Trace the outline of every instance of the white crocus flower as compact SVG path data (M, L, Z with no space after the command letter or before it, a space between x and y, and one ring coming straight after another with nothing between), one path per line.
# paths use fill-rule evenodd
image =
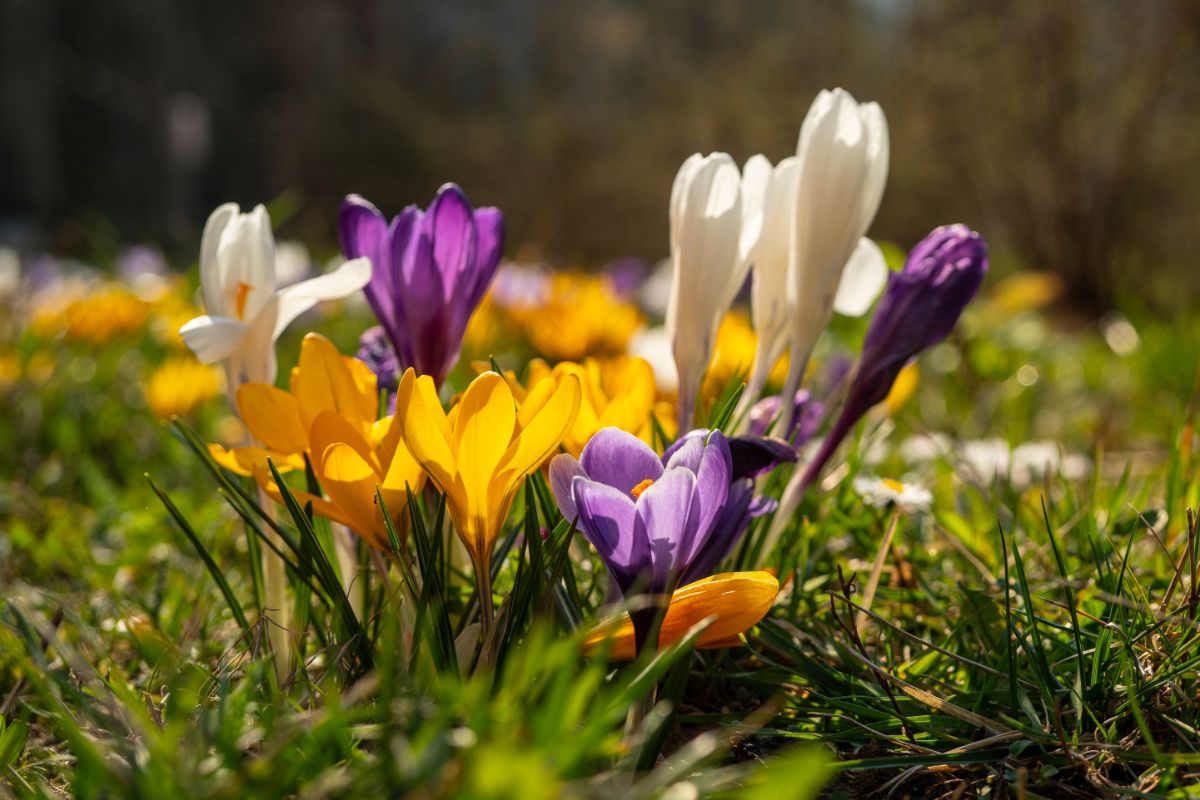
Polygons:
M799 386L814 345L832 316L837 298L843 308L864 310L870 303L858 289L864 275L886 276L886 266L877 246L863 238L878 209L887 175L889 156L887 123L881 108L875 103L858 104L847 91L822 91L811 106L801 129L797 151L797 179L792 232L794 254L788 268L787 305L790 328L790 370L782 396L791 398ZM792 406L785 403L784 431L791 425ZM844 271L853 276L852 285L839 292Z
M737 166L727 153L714 153L707 156L696 154L686 160L676 176L670 200L670 238L673 275L666 322L672 343L679 381L679 431L690 430L696 397L712 353L720 320L734 299L746 276L748 263L740 257L740 236L742 225L741 178Z
M201 290L206 314L188 321L179 332L200 361L207 364L224 362L229 400L236 409L236 389L245 382L274 383L276 376L275 342L290 322L320 301L342 298L364 287L371 277L371 264L365 257L346 262L332 272L277 290L276 249L268 215L262 204L249 213L241 213L237 204L229 203L218 207L209 217L202 236L200 259Z

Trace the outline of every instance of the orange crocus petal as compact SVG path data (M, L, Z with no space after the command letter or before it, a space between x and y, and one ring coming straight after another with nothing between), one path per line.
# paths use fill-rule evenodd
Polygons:
M211 457L222 467L240 475L250 476L259 472L270 474L266 459L270 458L281 473L304 467L303 454L287 454L272 452L260 447L238 447L227 449L217 444L209 444L208 449Z
M311 503L314 514L344 525L349 528L354 528L356 522L337 506L323 498L311 494L305 491L289 487L294 498L302 508ZM274 481L261 473L257 473L256 478L263 491L277 503L284 505L282 495Z
M343 417L365 437L376 417L378 398L365 399L353 372L344 359L331 342L318 334L308 333L303 340L294 388L304 418L311 423L322 411L335 411ZM365 382L366 378L359 373L359 381Z
M703 648L723 647L738 641L737 637L760 621L771 607L779 590L777 578L765 571L721 573L675 590L658 639L660 649L680 641L693 626L710 617L715 618L700 635L696 646ZM635 656L634 629L627 613L613 621L601 623L589 635L584 645L585 655L594 652L611 637L610 660L631 660Z
M354 449L362 459L378 472L382 471L373 451L358 429L335 411L323 411L313 420L310 435L311 451L314 469L320 474L323 470L321 460L329 447L335 443L344 443Z
M321 484L331 500L353 523L350 527L373 546L382 547L386 535L381 514L375 501L375 491L380 482L378 474L351 446L343 442L335 442L324 451L322 458Z
M236 397L239 413L251 435L271 450L281 453L302 453L308 446L307 428L303 423L299 404L294 396L271 385L259 383L247 383L239 386Z

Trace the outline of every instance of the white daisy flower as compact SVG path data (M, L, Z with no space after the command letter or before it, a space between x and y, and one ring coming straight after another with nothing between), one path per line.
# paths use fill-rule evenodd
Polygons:
M894 505L908 513L927 512L932 504L932 496L929 490L913 482L906 483L893 479L860 474L853 480L853 487L868 505L875 507L883 507Z

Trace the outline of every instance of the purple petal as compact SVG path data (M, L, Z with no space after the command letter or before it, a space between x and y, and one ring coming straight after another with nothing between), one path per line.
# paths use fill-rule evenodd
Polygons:
M419 374L429 374L440 385L444 371L446 335L445 326L445 289L442 276L434 257L434 242L432 236L432 214L426 213L415 219L413 231L402 252L392 253L402 266L403 293L400 297L404 310L409 342L413 353L412 365Z
M686 469L694 473L698 472L702 461L705 448L704 436L706 432L692 432L677 442L672 447L663 457L666 470L681 468Z
M465 302L468 298L464 290L471 291L470 278L475 265L476 237L474 214L469 202L459 187L454 184L446 184L439 191L428 212L432 222L433 258L441 274L445 300L453 304Z
M570 454L558 454L551 460L549 468L549 483L560 511L567 520L574 522L579 515L574 501L572 485L575 477L580 476L587 477L578 460Z
M646 539L635 534L636 508L631 496L607 485L578 475L572 482L573 501L578 511L578 525L597 550L624 593L629 589L650 563Z
M505 233L504 216L499 209L492 207L483 207L473 212L477 236L477 244L474 271L469 298L469 304L472 309L481 301L496 272L500 262L505 241Z
M688 441L698 438L703 439L708 433L710 429L696 429L688 432L680 437L665 450L662 456L662 463L666 464L677 451L685 445Z
M797 461L797 454L789 443L781 439L771 437L751 436L736 436L728 440L732 461L732 478L736 479L755 476L771 470L780 463Z
M696 524L700 514L696 477L686 469L669 470L644 491L637 500L634 538L645 541L648 545L651 565L649 592L669 591L671 578L676 578L686 563L679 555L695 540Z
M721 431L714 431L709 436L696 477L699 508L694 538L682 556L688 563L705 543L712 532L714 521L727 502L731 484L732 462L728 443Z
M730 554L748 527L755 505L760 498L753 498L754 484L749 478L733 482L727 500L714 522L711 534L689 563L679 583L685 585L709 576L717 565Z
M599 430L585 446L581 455L581 465L591 479L613 487L628 496L634 487L646 479L657 480L663 475L663 467L654 451L637 437L613 427Z

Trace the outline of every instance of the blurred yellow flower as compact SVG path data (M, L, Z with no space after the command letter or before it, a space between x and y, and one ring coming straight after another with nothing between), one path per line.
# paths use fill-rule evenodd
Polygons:
M532 345L542 354L554 361L578 361L587 356L617 355L625 352L629 340L636 331L644 325L644 318L635 305L619 298L607 278L573 273L559 273L550 280L549 298L544 305L513 312L514 317L521 323Z
M757 337L746 315L738 310L726 314L719 327L713 355L707 370L701 392L702 399L707 402L714 401L734 378L745 381L754 363L757 345ZM780 386L786 378L789 363L786 355L776 361L768 375L767 382L768 386Z
M21 375L21 366L19 360L15 354L5 353L0 354L0 388L4 388L17 382Z
M902 368L898 374L888 394L883 401L882 408L888 415L895 415L903 408L915 393L919 380L919 368L914 360Z
M518 385L511 386L519 405L529 402L539 402L546 393L551 392L569 376L576 376L582 388L582 396L578 415L562 444L566 451L579 458L584 446L596 432L605 427L615 427L638 436L649 444L654 443L650 419L655 403L654 374L648 362L640 358L622 356L609 359L586 358L582 363L561 362L552 368L539 358L529 364L526 384L528 390Z
M741 634L759 622L770 609L779 591L779 582L770 572L750 571L718 574L679 588L673 594L660 631L659 649L667 647L683 638L691 627L711 616L715 619L699 636L697 648L720 648L738 645ZM584 644L585 655L594 652L611 639L610 659L616 661L629 660L635 657L634 628L627 613L615 619L603 622L590 633Z
M997 283L984 301L984 311L1003 317L1011 316L1027 311L1031 311L1047 306L1059 297L1065 288L1063 280L1057 275L1048 272L1027 271L1014 274Z
M74 300L67 305L63 313L66 339L96 345L102 345L117 337L131 334L140 330L145 323L149 314L149 304L127 289L115 283L105 286L87 296Z
M485 372L473 380L448 416L443 409L431 376L417 376L410 367L402 377L396 396L396 418L403 425L403 437L411 452L445 497L456 529L475 565L477 580L486 581L494 542L524 478L555 452L572 427L579 411L581 390L579 378L569 374L556 384L542 383L536 398L531 392L518 409L509 383L496 372Z
M220 373L208 366L199 363L191 356L176 356L167 359L153 371L146 383L144 392L149 409L160 419L186 415L223 391L223 381Z
M388 547L386 524L374 496L377 486L399 529L403 530L408 487L418 493L424 482L424 474L401 440L401 427L393 416L376 420L379 400L375 375L359 360L341 355L326 338L311 332L303 341L298 365L290 374L291 392L263 383L246 383L239 387L237 397L238 412L251 435L262 444L228 449L210 444L210 453L219 464L239 474L253 474L263 490L279 502L283 498L265 463L269 457L279 470L303 468L305 453L328 499L298 490L291 491L302 505L311 502L315 513L348 526L376 548Z

